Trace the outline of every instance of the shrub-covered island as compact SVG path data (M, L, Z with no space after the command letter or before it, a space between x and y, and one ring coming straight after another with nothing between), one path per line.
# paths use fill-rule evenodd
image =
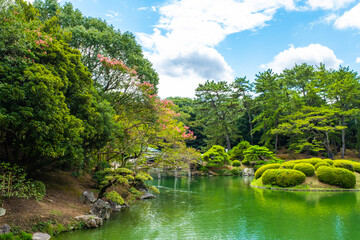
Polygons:
M326 190L360 190L360 163L349 160L335 160L315 158L311 158L309 159L305 159L288 161L281 164L277 163L264 165L257 169L252 185L254 187L273 189L300 190L313 190L317 191Z

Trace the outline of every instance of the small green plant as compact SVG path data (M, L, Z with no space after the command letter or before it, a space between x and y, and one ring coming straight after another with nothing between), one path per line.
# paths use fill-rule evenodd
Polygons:
M142 195L142 193L134 187L131 187L129 190L129 191L132 195L132 197L134 197L136 199L141 197Z
M32 234L24 232L25 231L21 231L19 234L15 235L14 234L14 233L1 234L0 236L0 240L32 240Z
M27 178L27 174L25 172L22 168L15 164L11 165L10 163L0 162L0 195L4 198L15 197L20 198L24 198L28 199L29 198L34 197L38 200L43 199L41 198L45 195L38 191L43 189L37 189L37 186Z
M32 184L33 184L36 191L36 197L35 195L36 200L42 200L46 194L46 187L44 183L40 181L36 180L37 181L33 181Z
M117 204L122 205L125 203L122 197L115 191L112 191L105 194L106 199L111 201Z
M148 186L148 190L153 193L156 194L160 194L160 191L154 186Z
M296 170L303 172L306 176L313 176L315 173L315 169L313 165L309 163L298 163L297 165L296 163L293 169Z
M235 160L232 162L232 166L237 167L241 165L241 162L239 160Z
M241 169L237 167L233 167L231 170L232 175L235 175L236 176L241 174Z

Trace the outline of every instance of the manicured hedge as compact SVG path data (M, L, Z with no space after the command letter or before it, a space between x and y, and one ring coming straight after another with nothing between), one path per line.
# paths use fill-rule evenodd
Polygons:
M353 165L354 172L355 171L359 173L360 173L360 162L353 161L349 160L335 160L333 161L335 165L336 162L342 161L340 162L345 162Z
M338 160L334 162L333 166L339 168L343 168L353 172L354 171L354 167L353 164L348 161L344 160Z
M319 181L333 185L345 188L354 188L356 183L356 178L354 173L346 169L342 168L330 167L324 166L320 166L317 170L317 176L319 180Z
M309 163L298 163L297 165L296 163L293 169L296 170L303 172L306 176L313 176L315 173L315 169L313 165Z
M263 173L262 180L263 184L268 185L276 185L282 187L290 187L295 186L304 182L306 178L305 174L299 171L291 169L268 169Z
M315 170L319 169L318 168L318 167L323 166L330 166L328 162L324 161L322 162L320 162L315 165Z
M272 163L274 164L269 164L261 166L255 173L255 179L256 179L260 178L265 171L269 169L276 169L280 168L281 164L277 163Z
M289 162L285 162L281 164L281 168L286 169L293 169L296 163L293 161L287 161Z
M236 160L232 161L232 166L233 166L237 167L241 165L241 162L239 160Z

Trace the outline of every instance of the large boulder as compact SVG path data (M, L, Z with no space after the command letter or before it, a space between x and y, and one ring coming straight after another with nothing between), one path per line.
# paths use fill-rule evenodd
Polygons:
M0 207L0 216L4 216L6 213L6 209Z
M81 221L85 224L87 228L96 228L102 225L103 223L103 219L94 215L83 215L75 217L75 219Z
M110 218L111 208L109 203L100 199L98 199L94 204L90 210L91 214L95 215L103 219L104 220L106 220Z
M11 228L8 224L3 224L5 225L1 225L0 228L0 236L2 234L6 234L10 232Z
M50 235L46 233L36 232L37 233L33 233L32 238L34 240L48 240L52 237Z
M243 176L254 176L254 169L252 168L245 168L242 173Z
M84 203L88 205L89 205L93 204L96 200L96 198L95 198L93 193L90 191L84 191L80 197L80 200Z
M112 211L117 212L119 212L121 209L126 207L126 205L120 205L110 200L108 200L108 202Z
M151 199L156 198L156 196L148 192L145 192L140 198L141 200L146 199Z

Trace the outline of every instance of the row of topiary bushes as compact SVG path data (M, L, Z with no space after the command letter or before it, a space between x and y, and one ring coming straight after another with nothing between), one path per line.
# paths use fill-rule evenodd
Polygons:
M276 163L264 165L255 172L255 179L262 177L263 184L268 185L276 185L282 187L288 187L295 186L302 183L306 178L315 175L315 170L319 181L332 185L347 188L354 188L356 183L356 177L353 171L360 171L360 163L348 160L333 160L327 159L313 158L311 159L306 159L289 161L281 164Z

